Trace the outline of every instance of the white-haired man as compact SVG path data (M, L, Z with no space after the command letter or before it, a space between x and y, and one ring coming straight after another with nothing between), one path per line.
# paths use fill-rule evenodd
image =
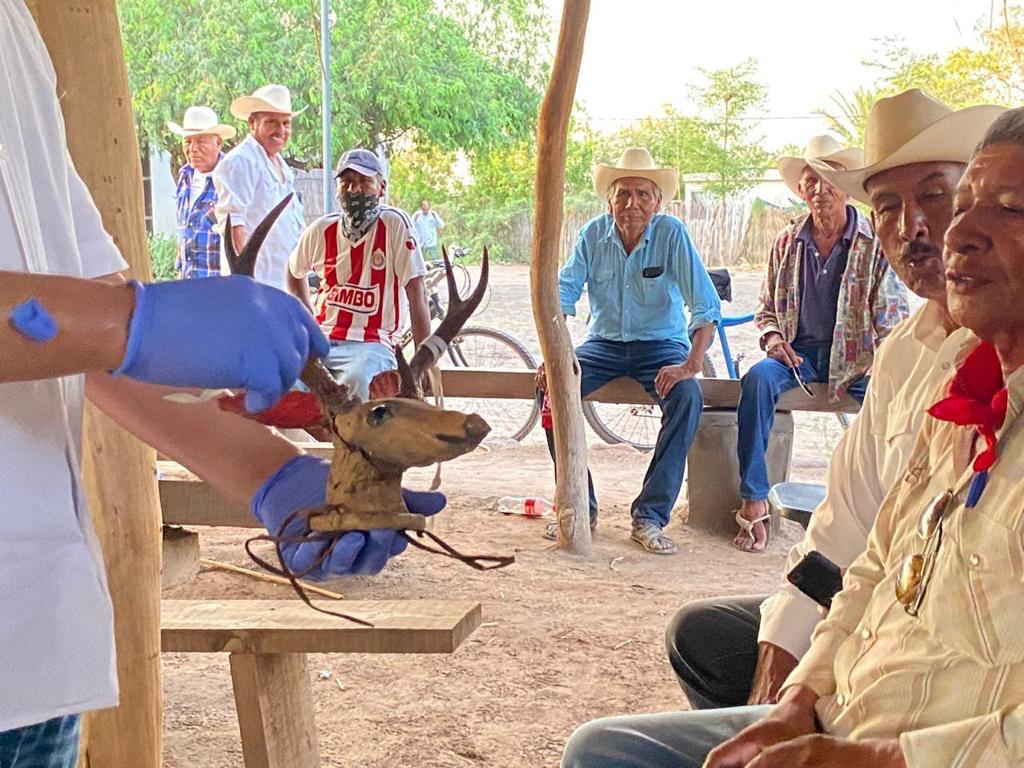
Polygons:
M223 142L236 136L235 128L219 123L216 113L207 106L192 106L186 109L182 125L168 120L167 127L172 133L181 137L186 161L179 173L176 192L176 213L178 232L178 252L175 268L182 279L214 276L220 274L221 235L215 230L216 219L215 208L217 197L211 173L223 157L222 148Z
M258 88L253 94L235 99L231 106L232 115L248 123L249 135L225 156L214 171L217 200L216 210L218 227L224 229L227 217L231 216L231 232L223 235L232 237L236 250L240 252L258 224L286 196L295 192L294 175L281 153L288 144L292 130L292 118L304 110L293 111L290 93L285 86L273 84ZM296 195L274 224L263 244L254 274L256 280L282 289L286 288L287 260L305 226L302 203ZM227 259L222 259L222 271L228 271Z
M654 453L639 494L631 505L632 539L650 553L673 554L677 544L663 532L681 487L686 456L696 433L703 405L701 390L695 379L720 316L720 299L683 223L675 217L658 213L663 200L672 200L678 187L677 170L656 167L647 149L627 148L615 166L600 165L595 172L595 191L599 199L607 200L608 211L584 224L572 254L558 277L562 313L572 316L583 289L587 285L592 317L588 339L575 350L582 369L581 388L584 396L622 375L639 381L664 412ZM590 527L597 526L597 502L590 482ZM545 533L551 539L556 535L555 522ZM553 439L546 429L553 458Z

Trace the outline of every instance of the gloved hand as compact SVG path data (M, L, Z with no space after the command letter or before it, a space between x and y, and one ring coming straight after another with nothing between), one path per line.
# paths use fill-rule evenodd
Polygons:
M245 388L248 411L268 409L294 384L309 356L325 357L330 347L314 319L296 298L278 289L256 282L247 276L230 276L147 284L132 283L136 291L136 306L130 322L125 358L115 373L151 383L204 388Z
M295 574L305 574L303 578L315 581L351 574L377 574L390 559L404 551L408 544L404 535L394 530L376 530L367 532L354 531L343 534L335 545L331 556L310 573L306 574L328 544L325 540L282 544L281 549L285 563ZM252 499L252 511L272 535L278 535L283 521L295 510L324 504L329 468L329 462L304 454L289 461L263 483ZM416 492L403 489L403 498L410 512L429 516L437 513L446 505L445 495L435 492ZM299 536L309 532L303 519L298 516L286 526L283 536Z

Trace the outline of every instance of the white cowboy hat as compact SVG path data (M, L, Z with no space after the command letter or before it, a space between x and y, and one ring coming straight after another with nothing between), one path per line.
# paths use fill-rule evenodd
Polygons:
M274 84L270 84L261 87L250 95L237 98L232 103L230 109L232 115L241 120L247 120L253 112L268 112L295 116L302 113L306 108L293 112L290 92L286 86Z
M864 184L870 177L891 168L921 162L968 162L977 145L990 125L1006 109L989 105L971 107L954 111L920 89L911 89L895 96L879 99L872 108L867 119L864 162L841 171L815 167L829 182L857 200L871 204Z
M821 163L838 165L844 168L856 167L863 163L863 152L858 148L842 147L836 139L827 134L813 137L805 148L802 157L785 156L778 159L777 167L787 187L799 196L799 180L804 168L811 164L816 171ZM820 163L812 165L815 160Z
M167 121L166 126L173 133L183 137L187 137L210 134L219 136L223 141L235 137L237 130L231 126L219 123L217 115L211 108L203 106L192 106L187 108L181 125L172 121Z
M606 199L608 190L615 181L622 178L642 178L650 180L660 189L665 202L673 199L678 189L678 171L670 168L657 168L648 150L636 147L625 149L615 166L597 165L594 171L594 187L597 197L602 201Z

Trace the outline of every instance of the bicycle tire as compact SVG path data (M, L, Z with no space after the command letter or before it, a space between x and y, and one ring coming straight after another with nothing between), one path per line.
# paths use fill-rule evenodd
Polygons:
M653 451L660 428L660 408L651 404L602 404L591 401L583 401L583 416L593 431L605 442L609 444L626 443L642 451ZM702 376L706 378L716 378L716 370L713 362L709 355L705 354L702 365Z
M440 368L465 367L521 368L535 373L537 367L536 360L526 347L514 336L501 330L480 326L471 326L463 329L452 341L447 352L440 362ZM445 396L445 408L481 415L492 427L491 436L520 441L535 427L540 417L540 399L536 398L531 401L449 397Z

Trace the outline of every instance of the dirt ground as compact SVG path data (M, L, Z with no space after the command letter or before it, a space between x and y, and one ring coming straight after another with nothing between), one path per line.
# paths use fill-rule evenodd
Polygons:
M646 554L629 539L629 508L650 457L630 448L591 441L590 459L601 504L601 520L592 555L585 559L562 554L541 537L542 520L501 516L493 511L496 498L507 494L552 496L553 473L538 429L521 444L492 443L444 467L444 488L450 504L438 519L436 532L462 552L516 555L516 563L503 571L478 573L460 563L413 549L395 560L377 577L339 579L329 585L352 599L473 599L483 603L483 625L451 656L318 655L310 663L324 766L371 768L389 766L532 768L557 766L563 744L577 724L605 714L681 709L687 706L665 657L663 634L672 614L687 600L717 595L761 593L775 588L787 551L803 532L788 522L764 555L749 555L731 548L728 540L688 529L677 521L684 516L684 492L667 532L681 544L678 555L665 557ZM243 765L226 655L164 654L166 768L216 768ZM516 333L539 355L529 305L526 267L494 268L492 304L476 321ZM820 480L841 430L834 416L797 413L793 479ZM295 598L289 589L217 571L205 571L192 581L165 591L165 598ZM199 529L203 557L249 566L241 545L250 533L236 528ZM753 310L760 276L754 272L734 275L734 303L724 308L729 315ZM729 336L749 364L759 358L751 325ZM432 471L419 469L406 475L408 487L427 487ZM583 322L572 322L574 337L584 337Z

